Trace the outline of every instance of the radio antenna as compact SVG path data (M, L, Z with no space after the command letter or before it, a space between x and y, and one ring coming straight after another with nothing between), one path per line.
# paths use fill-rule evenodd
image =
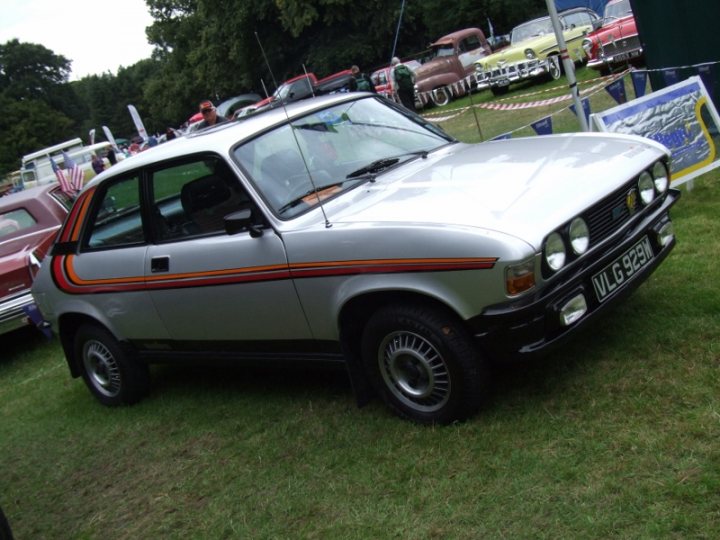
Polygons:
M323 205L322 200L319 195L317 187L308 165L306 157L300 145L294 126L293 126L286 108L285 100L281 98L280 101L294 140L306 171L310 180L313 189L324 218L326 228L330 228L332 225L329 221ZM255 36L260 48L265 63L276 88L278 86L264 49L256 30L255 32Z
M474 117L478 132L480 137L480 141L483 142L484 140L483 134L480 125L475 105L472 96L472 80L465 79L469 82L467 86L470 104Z
M303 70L310 88L312 96L315 97L313 86L312 84L305 65L303 62L302 66Z

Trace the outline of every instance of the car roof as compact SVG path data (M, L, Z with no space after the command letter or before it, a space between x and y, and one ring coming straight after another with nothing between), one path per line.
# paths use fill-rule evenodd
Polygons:
M340 93L301 100L207 128L199 130L157 145L125 159L96 176L87 185L95 185L112 176L167 160L174 159L181 156L202 153L215 153L226 156L238 142L248 140L269 129L287 122L288 118L292 119L303 116L315 110L341 103L361 99L374 98L373 94L351 93Z
M440 45L452 44L460 40L469 35L477 34L478 32L483 33L477 28L472 27L456 31L446 35L440 38L431 44L431 46Z
M59 188L59 184L52 182L54 183L36 186L20 191L11 193L0 198L0 212L4 211L9 208L13 208L24 205L29 201L34 201L41 197L41 195L57 189Z
M561 17L578 12L583 12L588 13L597 17L597 13L591 9L583 7L575 7L559 12L557 15ZM516 25L514 28L525 25L525 24L540 20L550 19L550 15L545 15L530 19Z

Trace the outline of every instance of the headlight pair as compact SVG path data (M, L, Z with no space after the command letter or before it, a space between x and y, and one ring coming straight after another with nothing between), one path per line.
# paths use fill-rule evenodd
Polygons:
M545 241L543 249L544 259L549 269L555 272L564 267L568 259L568 255L580 256L588 251L590 239L589 229L584 219L578 216L571 221L568 226L563 228L550 234Z
M656 197L665 193L669 187L670 181L667 167L663 162L659 161L654 164L652 168L642 172L638 178L637 186L641 202L646 206L652 202Z

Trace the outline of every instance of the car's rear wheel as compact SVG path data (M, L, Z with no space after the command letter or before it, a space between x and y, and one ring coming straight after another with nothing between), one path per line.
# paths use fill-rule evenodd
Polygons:
M113 406L123 404L131 404L137 402L147 393L149 386L149 372L147 366L131 357L123 351L115 338L106 330L97 326L86 324L79 328L75 337L75 354L80 364L84 381L93 395L104 405Z
M399 415L420 423L447 423L467 417L477 410L483 398L487 377L484 363L470 337L455 316L448 311L420 304L387 306L374 314L367 323L362 337L362 354L366 370L375 389L389 407Z

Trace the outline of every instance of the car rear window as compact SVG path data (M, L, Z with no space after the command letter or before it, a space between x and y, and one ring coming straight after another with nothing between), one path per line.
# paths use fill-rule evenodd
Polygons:
M0 239L4 238L24 229L29 228L36 224L37 222L29 212L23 208L19 208L0 215Z

